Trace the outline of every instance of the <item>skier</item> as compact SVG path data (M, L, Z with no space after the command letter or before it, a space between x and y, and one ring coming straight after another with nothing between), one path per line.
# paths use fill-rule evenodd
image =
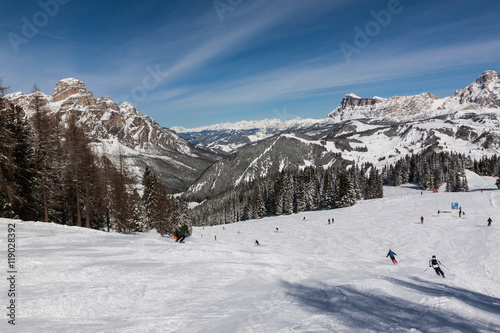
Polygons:
M332 224L334 224L334 218L332 218L331 221Z
M395 258L396 253L394 253L390 248L389 251L387 255L386 256L387 258L389 255L392 261L394 265L395 263L396 265L397 261Z
M178 242L180 237L180 235L179 228L176 228L175 232L174 230L174 234L175 242Z
M434 268L437 275L442 275L443 278L445 278L444 272L441 270L440 265L441 265L440 261L437 260L435 255L433 255L431 260L429 262L429 267L433 267Z
M258 247L260 245L257 239L255 242L255 243Z
M179 243L183 243L185 239L188 235L189 231L187 225L183 224L180 228L179 234L180 233Z
M424 223L424 218L422 215L420 219L422 224Z
M277 233L279 229L277 228L279 227L276 227L276 231Z
M492 219L489 217L487 221L488 222L487 226L491 226Z
M328 224L331 224L331 220L329 218L328 220Z
M440 214L440 210L438 210L438 217Z

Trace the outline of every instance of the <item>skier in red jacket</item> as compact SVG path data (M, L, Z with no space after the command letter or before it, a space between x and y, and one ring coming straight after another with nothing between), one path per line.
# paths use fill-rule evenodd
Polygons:
M390 256L391 259L394 264L398 263L397 262L397 260L395 258L396 253L394 253L390 248L389 251L387 255L386 256L386 257Z

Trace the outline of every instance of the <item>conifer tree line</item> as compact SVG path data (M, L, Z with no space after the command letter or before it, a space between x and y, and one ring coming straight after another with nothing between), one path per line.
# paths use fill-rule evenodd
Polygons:
M471 164L471 160L463 154L443 152L428 151L418 154L407 155L396 162L394 165L386 166L382 169L382 173L385 185L399 186L406 183L411 183L418 184L422 190L436 190L446 183L446 191L451 192L468 192L468 185L465 171Z
M340 168L330 168L326 170L313 167L307 167L298 171L285 170L276 174L240 185L220 195L206 201L192 210L193 224L198 226L230 223L276 215L284 215L322 209L331 209L352 206L357 200L379 198L383 197L383 179L379 171L370 164L365 164L361 166L356 165Z
M31 107L33 114L28 120L22 108L7 101L2 97L7 88L0 88L0 217L15 218L27 221L40 221L53 222L66 225L124 232L143 231L156 228L162 235L173 232L174 224L189 221L186 215L188 211L187 207L169 194L166 188L148 168L145 173L147 179L143 197L139 193L137 187L129 177L129 173L122 163L120 154L120 166L116 167L108 158L96 155L92 148L92 141L83 128L79 125L75 114L69 114L66 119L62 119L60 114L49 113L42 101L41 94L35 85L32 96Z
M470 158L468 161L468 168L479 175L486 176L500 176L500 159L496 154L490 157L484 156L479 160L470 161Z
M498 177L496 181L496 185L500 190L500 158L496 155L489 157L483 156L479 161L475 160L471 162L470 160L468 164L469 165L469 169L478 174L483 176L487 176Z

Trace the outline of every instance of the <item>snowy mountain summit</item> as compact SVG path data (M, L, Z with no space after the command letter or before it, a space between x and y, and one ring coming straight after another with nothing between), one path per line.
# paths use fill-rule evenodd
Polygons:
M440 98L428 92L412 96L395 96L387 98L378 97L362 98L352 92L345 95L339 106L324 119L302 119L298 117L290 120L272 119L267 119L259 121L243 121L235 123L225 123L190 129L179 127L171 128L191 143L227 153L232 153L248 145L274 137L287 132L304 133L308 135L314 135L325 129L337 126L341 123L352 120L362 120L369 123L378 123L382 122L387 124L402 123L412 121L423 121L437 117L455 120L477 116L500 116L500 73L490 70L484 72L476 81L465 87L456 91L452 96Z
M454 95L441 99L428 92L412 96L396 96L385 99L380 97L368 98L362 98L352 93L345 95L340 105L327 116L337 122L356 119L365 119L389 121L393 122L410 121L430 118L443 115L449 115L453 118L457 118L467 113L487 113L500 111L500 73L490 70L484 72L477 80L466 87L456 91Z
M73 78L66 78L56 83L55 88L52 95L46 95L39 91L26 95L21 92L5 95L6 99L22 107L29 119L35 112L36 99L43 110L61 120L63 124L68 121L70 116L75 116L78 122L92 139L95 149L117 163L120 153L139 179L142 174L142 169L147 165L158 173L172 191L181 191L187 188L218 156L211 152L195 147L170 129L163 127L150 117L139 112L131 103L123 102L120 106L114 102L110 96L94 98L92 92L87 90L83 82Z

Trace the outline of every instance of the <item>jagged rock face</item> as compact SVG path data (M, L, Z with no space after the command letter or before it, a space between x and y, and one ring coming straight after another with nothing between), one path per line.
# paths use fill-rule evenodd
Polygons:
M340 106L331 113L328 117L341 121L352 119L369 118L408 120L427 116L421 111L431 108L435 102L439 98L429 93L425 93L415 96L397 96L386 99L378 98L361 98L351 94L345 96Z
M468 86L459 90L452 96L440 99L430 93L423 93L419 95L411 96L397 96L386 99L376 98L360 98L353 94L346 95L339 106L335 110L330 113L328 117L338 121L342 121L354 119L363 119L399 121L407 121L423 119L444 115L452 115L458 112L469 112L480 113L500 111L500 73L493 71L486 71L474 82Z
M56 84L55 89L52 95L52 102L58 102L66 99L71 96L76 95L83 95L87 98L89 95L87 91L83 82L72 78L68 78L60 81ZM91 92L90 95L93 99ZM94 102L95 105L95 99Z
M39 98L40 103L53 115L66 122L72 114L91 137L97 150L106 155L113 160L117 151L117 145L128 147L128 151L123 147L118 150L127 154L131 166L135 168L149 166L167 185L172 192L182 192L209 166L220 157L214 153L206 150L201 150L190 144L171 130L162 127L154 120L138 111L132 104L125 102L119 106L109 97L95 99L90 91L86 89L82 81L70 78L62 80L57 83L52 97L39 92L26 95L22 93L11 94L6 96L10 101L23 107L29 118L34 114L35 93ZM141 176L140 170L137 171L137 178Z
M350 94L343 97L340 108L345 109L349 107L356 107L371 106L376 104L377 103L381 102L381 100L380 99L372 98L360 98L356 96Z
M466 87L457 91L453 96L453 98L458 99L460 104L473 103L486 108L500 108L500 73L493 71L486 71L473 83Z

